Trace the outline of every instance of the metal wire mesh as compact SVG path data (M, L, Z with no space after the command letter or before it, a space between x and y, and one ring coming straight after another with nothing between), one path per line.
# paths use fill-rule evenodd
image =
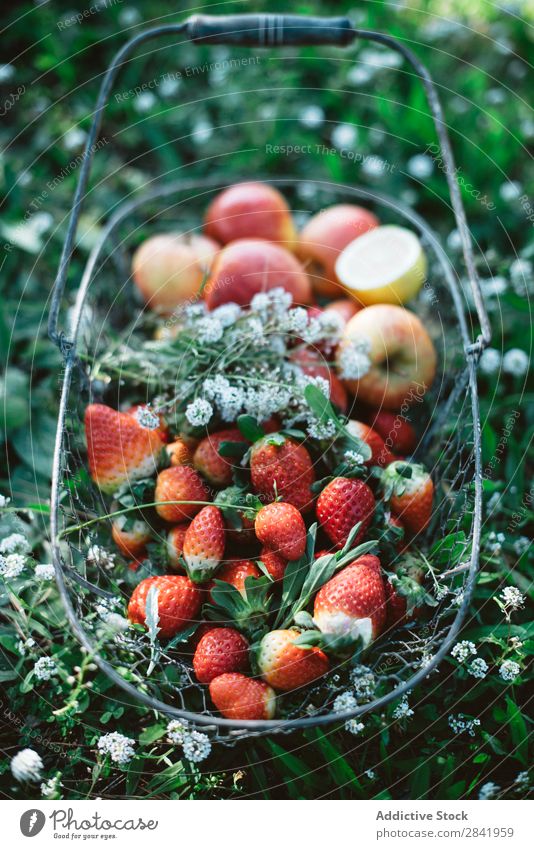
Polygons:
M88 476L82 420L86 403L102 400L117 406L122 389L120 381L107 384L91 379L89 363L113 346L123 333L143 338L142 315L129 278L127 252L145 236L179 224L183 231L186 208L193 228L209 198L224 183L214 180L159 186L118 208L88 260L69 329L75 345L68 352L64 376L55 486L58 492L55 544L60 586L74 631L111 679L131 695L168 714L208 728L214 737L225 743L263 732L287 732L295 728L351 718L382 707L390 700L397 699L432 672L459 630L467 606L477 564L476 527L480 511L480 495L474 488L477 452L476 390L473 355L464 353L470 341L457 279L435 235L419 216L392 198L361 189L317 182L317 208L336 202L360 200L373 207L384 222L408 223L418 230L431 259L429 279L415 306L435 340L440 362L438 375L417 416L428 423L419 445L419 453L436 480L435 509L431 525L420 544L423 553L434 547L433 558L439 565L442 601L429 616L391 631L374 642L357 674L358 707L338 714L331 708L336 697L347 684L347 669L338 667L317 686L281 699L281 719L265 722L237 722L223 719L214 712L204 689L192 677L190 645L162 647L153 672L147 676L151 655L149 640L109 628L110 612L123 606L138 578L123 569L112 568L93 546L110 546L110 522L86 524L109 512L109 504ZM295 208L297 180L274 181L283 188ZM436 542L447 537L450 547L435 551ZM65 529L85 524L83 528L65 535Z

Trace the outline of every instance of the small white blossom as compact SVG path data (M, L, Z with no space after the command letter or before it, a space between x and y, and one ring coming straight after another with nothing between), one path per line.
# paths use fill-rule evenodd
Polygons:
M364 457L356 451L348 450L344 452L343 457L346 463L353 467L359 466L365 463Z
M324 123L325 115L323 110L320 106L312 104L304 107L300 110L299 117L299 122L308 128L313 129L319 127Z
M36 678L43 681L48 681L58 673L58 667L53 658L44 656L38 659L34 665L33 672Z
M504 588L500 595L503 604L507 609L512 611L517 610L523 607L525 602L525 597L517 587L509 586Z
M400 703L395 708L392 715L393 719L398 720L403 719L407 719L411 718L414 714L413 708L410 708L407 697L405 695Z
M333 711L337 713L341 713L357 707L358 703L356 697L349 691L345 691L337 696L333 703Z
M184 734L182 746L184 755L190 762L197 763L206 759L209 755L211 751L211 743L207 735L197 731L193 731Z
M0 83L6 82L14 76L15 72L15 67L11 64L2 64L0 67Z
M220 306L212 311L211 315L219 321L225 328L234 324L242 315L241 307L238 304L230 302Z
M57 797L60 792L60 788L63 786L60 780L58 775L48 779L40 785L40 790L42 798L49 799L53 799Z
M332 145L339 149L350 148L357 142L357 130L353 125L347 124L339 124L334 129L331 136Z
M500 196L504 201L509 202L516 200L519 198L522 192L522 187L520 183L516 181L509 181L500 185L499 192Z
M494 296L498 296L504 294L508 288L507 280L503 276L498 275L485 279L481 279L480 283L484 296L490 298Z
M514 661L510 660L505 660L501 665L499 671L501 678L505 681L510 682L515 680L520 673L521 669L518 663Z
M371 369L371 361L368 355L370 348L370 344L368 340L363 339L356 342L348 342L342 346L339 355L338 360L340 375L343 379L354 380L359 380Z
M486 783L480 788L478 796L478 800L489 800L494 798L500 790L500 786L491 781Z
M121 26L126 27L134 26L135 24L139 23L141 19L141 15L137 9L133 7L127 7L120 11L119 18L119 22Z
M0 541L0 554L27 554L31 549L30 545L26 537L19 533L13 533Z
M485 547L491 554L496 555L500 554L502 550L502 545L505 541L505 535L501 532L497 533L492 530L488 535L485 542Z
M112 732L101 736L97 743L97 747L100 753L104 755L109 755L113 762L121 765L125 765L134 757L135 753L134 748L135 744L134 740L117 732Z
M505 353L503 359L503 369L505 372L517 377L523 376L527 373L529 366L529 358L526 352L518 348L513 348Z
M63 139L63 144L68 151L81 148L85 143L87 136L85 131L78 127L72 127L65 135Z
M151 111L157 102L156 96L150 91L140 93L136 96L133 102L133 107L136 112L143 114Z
M345 724L345 730L354 735L356 735L363 731L365 727L363 723L354 718L348 720Z
M376 683L375 674L366 666L358 665L351 671L350 676L356 695L359 700L364 701L371 699L374 694Z
M135 413L135 417L139 424L146 429L153 430L160 427L160 420L157 414L152 411L149 406L139 406Z
M432 173L434 169L434 162L430 156L422 154L418 154L410 158L407 163L407 171L413 176L420 179L428 178Z
M467 670L470 675L475 678L481 679L485 677L488 670L488 666L485 660L479 657L477 657L471 661Z
M288 310L285 326L289 332L302 336L308 325L308 313L304 308L299 307Z
M450 249L455 250L459 250L462 244L461 237L459 231L456 229L451 232L447 238L447 244Z
M362 165L362 172L367 176L372 178L382 176L386 168L387 163L380 157L375 155L375 156L366 157Z
M369 780L373 780L376 778L376 774L374 770L370 769L366 771L365 774Z
M10 503L11 499L1 494L0 495L0 509L6 507Z
M55 567L51 564L37 564L35 567L35 576L37 580L46 581L55 579Z
M224 330L222 322L217 318L211 316L207 316L199 321L196 325L195 329L199 343L214 343L220 340L223 335Z
M186 417L191 425L197 427L201 427L208 424L213 414L213 407L206 399L198 398L188 405L185 413Z
M527 770L526 770L519 773L514 780L514 785L519 789L525 789L529 787L530 781L529 774Z
M27 748L20 751L12 758L10 766L12 774L17 781L22 782L35 782L40 781L44 765L42 760L38 753L31 749Z
M471 719L460 713L455 718L454 715L449 715L448 720L448 724L455 734L459 734L466 733L470 736L475 736L475 728L480 726L481 722L478 718Z
M441 601L442 600L447 596L449 591L447 587L443 585L441 585L435 589L435 597L437 601Z
M37 644L33 638L27 638L26 640L22 640L18 641L17 646L17 651L21 656L25 656L28 649L32 649Z
M527 536L519 536L514 542L513 547L515 552L520 556L530 549L531 541Z
M209 140L213 134L214 129L211 122L204 118L199 118L193 126L191 135L194 137L194 141L201 144Z
M483 351L479 361L479 367L481 372L486 375L491 375L497 373L500 367L502 359L501 354L496 348L488 348Z
M460 663L462 663L471 655L477 655L477 650L475 645L473 642L464 640L456 644L451 651L451 655Z
M14 579L20 576L26 565L26 558L20 554L10 554L6 557L0 556L0 576L7 580Z
M251 310L267 318L270 313L277 317L281 317L285 315L291 306L293 299L292 295L282 287L276 287L266 292L257 293L251 300Z
M177 745L182 745L186 733L188 733L188 726L183 722L179 720L173 720L168 723L166 731L167 731L167 737L170 742Z

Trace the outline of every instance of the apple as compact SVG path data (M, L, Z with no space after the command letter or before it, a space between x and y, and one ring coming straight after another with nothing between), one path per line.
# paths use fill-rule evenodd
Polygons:
M322 295L341 295L343 291L336 276L335 263L341 251L358 237L379 225L378 219L368 210L353 204L339 204L327 208L312 217L301 232L297 252L311 278L314 291Z
M339 315L345 324L358 312L361 307L353 300L348 298L345 298L332 301L324 307L324 312L334 312Z
M132 277L149 308L165 314L171 313L175 307L184 302L198 297L204 280L220 246L212 239L201 234L161 234L152 237L143 242L134 254L132 262Z
M346 325L342 339L336 351L336 360L340 375L348 389L355 394L358 400L375 407L396 411L422 399L425 392L431 386L435 376L437 359L435 347L428 333L417 316L405 308L388 304L380 304L361 309ZM350 361L355 347L361 364L362 356L357 351L363 351L364 364L366 355L369 361L368 370L357 379L350 376Z
M308 304L311 298L311 288L309 279L298 260L285 248L272 242L259 239L239 239L226 246L216 255L205 290L206 303L209 309L213 309L225 303L233 302L243 306L249 305L253 296L258 293L278 287L282 287L292 294L294 305Z
M259 182L246 182L231 186L218 195L209 206L205 216L204 230L208 236L224 244L243 238L262 238L270 241L283 243L289 250L296 246L297 236L290 210L285 199L278 190L267 184Z
M375 228L347 245L338 257L335 266L337 278L349 293L366 306L384 303L404 304L416 295L424 282L427 270L427 261L420 241L413 232L405 228L393 225L388 225Z

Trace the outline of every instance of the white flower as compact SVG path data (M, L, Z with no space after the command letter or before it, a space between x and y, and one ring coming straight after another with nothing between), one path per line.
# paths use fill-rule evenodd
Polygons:
M506 292L508 285L507 280L502 276L498 275L487 279L481 279L480 283L484 296L490 298L493 296L498 296Z
M0 554L11 554L15 553L20 554L27 554L31 548L29 542L22 534L14 533L0 541Z
M25 641L21 640L17 642L17 649L18 653L22 656L26 656L26 650L32 648L37 644L33 638L27 638Z
M335 422L331 419L327 419L322 421L315 417L309 416L307 424L307 433L312 439L323 440L330 439L335 436L337 429Z
M243 390L239 387L233 386L229 386L227 390L221 394L218 404L220 414L223 421L230 422L234 422L241 411L244 403L245 397Z
M459 231L456 229L451 232L447 238L447 244L450 249L455 250L459 250L462 245L461 237Z
M82 147L86 141L87 135L85 131L78 127L71 127L64 136L63 141L64 147L69 151L77 149Z
M448 718L448 724L455 734L467 733L470 736L475 736L475 728L480 726L481 723L479 718L470 719L463 714L459 713L457 717L451 714Z
M198 397L196 400L188 405L185 413L186 417L191 425L197 427L201 427L207 425L213 414L213 406L206 400Z
M505 660L501 665L499 671L501 678L505 681L510 682L515 680L520 673L521 669L518 663L514 661L510 660Z
M55 567L51 564L37 564L35 567L35 576L37 580L47 581L55 579Z
M476 678L483 679L486 675L488 670L488 666L486 662L482 658L478 657L471 661L467 671L472 676Z
M490 781L484 784L480 789L478 796L478 800L486 800L493 799L500 789L499 785L495 784L496 783Z
M88 563L108 570L114 567L115 563L115 555L109 552L101 546L95 544L88 547L86 559Z
M342 345L338 358L339 369L341 377L348 380L359 380L368 372L371 367L371 361L368 355L370 348L370 344L368 340L363 339L356 342L350 341Z
M133 102L133 107L135 111L141 114L146 113L152 110L157 101L156 95L149 91L140 93L136 96Z
M113 762L121 765L125 765L134 757L135 753L134 748L135 744L134 740L117 732L112 732L101 736L96 744L100 754L109 755Z
M343 456L346 463L347 463L352 467L358 466L364 464L364 457L359 453L355 451L351 450L345 451Z
M517 610L523 607L525 602L525 597L517 587L509 586L504 588L500 595L500 597L505 607L511 610Z
M34 665L33 672L36 678L43 681L47 681L49 680L58 673L58 668L56 663L53 658L44 656L38 659Z
M379 156L366 157L362 165L362 172L372 178L382 176L386 166L386 162Z
M208 757L211 751L211 743L207 735L197 731L193 731L184 734L182 746L184 755L190 762L196 763L200 762Z
M0 82L5 82L9 80L14 76L15 72L15 67L11 64L2 64L0 67Z
M356 697L349 691L345 691L337 696L333 703L333 711L337 713L341 713L352 709L358 707L358 703Z
M485 548L492 554L497 555L501 553L502 547L503 542L505 542L505 538L504 534L500 532L498 533L491 531L488 535L485 542Z
M186 319L190 322L206 314L207 308L205 302L201 301L190 304L185 308L184 312Z
M376 773L371 769L370 769L366 771L365 774L370 780L374 780L376 777Z
M292 295L282 287L276 287L266 292L262 292L254 295L251 301L251 310L265 317L270 313L277 317L283 317L291 306L293 299Z
M5 507L10 503L11 499L1 494L0 495L0 509Z
M138 423L143 427L150 430L153 430L160 427L160 420L157 414L146 405L138 407L135 413L135 417Z
M171 97L176 94L180 87L180 83L177 79L170 77L166 77L161 83L159 89L162 97Z
M495 374L500 368L502 359L501 354L496 348L488 348L483 351L479 361L479 367L482 373L488 375Z
M407 697L405 695L402 700L396 707L393 712L392 716L394 720L406 719L410 718L414 715L414 711L410 708Z
M131 7L127 7L120 11L119 17L119 21L120 25L124 27L128 27L132 26L136 24L141 20L141 16L137 8Z
M509 202L513 201L520 197L522 191L522 187L520 183L516 181L508 181L500 186L499 191L500 196L504 201Z
M332 143L337 149L349 148L353 146L357 139L357 130L353 125L347 124L339 124L334 129L331 136Z
M20 751L12 758L10 766L12 774L17 781L22 782L36 782L40 780L44 765L42 760L38 753L31 749L27 748Z
M354 735L356 735L363 731L365 727L363 723L358 721L355 718L347 720L345 724L345 730Z
M233 324L242 316L242 312L241 308L238 304L231 302L222 305L211 312L211 315L215 318L225 327L231 326Z
M512 375L518 377L525 375L529 367L529 356L522 350L514 347L505 353L503 359L503 370Z
M173 720L168 723L166 731L168 740L173 744L182 745L186 733L188 733L188 728L186 724L179 720Z
M323 109L317 105L309 105L302 108L299 113L299 120L301 124L311 129L319 127L324 123L325 115Z
M223 335L224 329L220 320L211 316L204 317L196 324L195 329L199 343L214 343L220 340Z
M527 536L519 536L514 542L513 547L515 552L520 556L530 549L531 541Z
M522 648L523 644L523 643L518 637L514 636L513 636L509 638L509 642L510 648L511 648L516 651L518 651Z
M365 85L373 77L373 70L366 67L357 65L351 69L347 75L348 82L355 86Z
M297 307L296 308L290 309L287 314L287 320L285 324L287 330L301 336L306 329L308 324L308 313L303 307Z
M442 600L447 596L449 591L447 587L443 585L441 585L435 589L435 597L437 601L441 601Z
M21 574L25 567L26 563L26 558L20 554L10 554L6 557L0 556L0 576L7 580L17 578Z
M514 785L518 787L518 789L525 789L529 786L530 782L529 774L527 770L526 770L519 773L514 780Z
M460 663L462 663L471 655L477 655L477 650L475 645L473 642L464 640L456 644L451 651L451 655Z
M52 799L59 795L60 788L63 786L58 774L42 783L40 787L41 796L46 799Z
M417 154L409 159L407 163L407 170L414 177L422 179L429 177L432 173L434 169L434 162L430 156L422 154Z
M206 378L203 383L202 390L207 399L211 401L215 400L218 401L225 392L229 389L230 385L228 379L221 375L217 375L213 378Z
M376 680L372 671L367 667L360 665L350 672L350 676L357 698L362 701L372 699L376 685Z
M213 133L213 125L206 119L200 117L195 123L192 129L192 134L194 137L194 141L198 143L203 143L209 140Z

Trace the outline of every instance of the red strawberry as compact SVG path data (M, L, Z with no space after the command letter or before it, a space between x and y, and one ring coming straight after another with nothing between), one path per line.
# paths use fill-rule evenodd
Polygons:
M434 486L431 478L423 466L402 461L395 461L389 465L384 472L383 479L385 498L389 501L392 512L400 519L407 530L414 536L425 529L429 523L432 513Z
M232 428L213 433L201 440L194 453L193 462L194 467L214 486L227 487L232 483L234 469L237 461L234 459L221 456L219 450L221 443L228 442L245 443L244 438L238 429Z
M322 650L316 647L310 648L304 648L294 644L294 640L300 635L297 631L289 630L276 630L267 634L262 638L257 655L257 662L262 678L276 690L285 691L291 691L308 684L325 674L329 669L329 660Z
M314 607L314 622L322 632L340 635L349 634L361 637L365 646L378 636L384 627L386 619L386 597L379 559L373 555L363 555L332 578L320 589L315 598Z
M159 413L154 413L148 405L138 404L129 408L126 412L135 418L141 426L146 427L145 421L155 415L159 421L159 426L154 427L149 427L148 429L156 431L159 435L164 443L168 443L170 438L170 432L166 421L163 415Z
M353 542L356 546L364 537L371 522L375 507L375 498L370 488L362 480L339 477L329 483L321 493L318 500L316 511L318 520L328 537L338 548L342 548L347 541L350 531L357 522L361 522L361 526Z
M355 420L350 420L347 424L347 430L368 445L372 453L371 458L364 464L368 466L376 466L374 465L384 466L391 462L392 458L391 452L387 449L381 436L366 424Z
M173 575L147 577L136 587L130 599L128 607L128 617L132 623L145 624L145 606L148 593L151 587L155 586L158 591L159 637L165 639L171 638L195 620L200 611L202 600L202 592L187 576Z
M249 665L248 652L249 646L247 641L237 630L230 628L212 628L199 640L193 659L193 668L198 681L203 684L209 684L214 678L225 673L238 672L245 672Z
M141 426L134 417L126 413L122 413L102 404L92 404L87 407L85 414L85 426L89 468L91 476L102 491L109 493L116 491L123 484L154 475L157 469L158 458L164 444L158 430L150 430Z
M233 586L244 596L244 586L246 578L251 577L257 578L262 575L256 564L249 560L241 560L224 564L215 576L217 580L223 581ZM214 583L208 588L211 589Z
M276 552L269 549L268 547L264 546L261 551L259 560L261 560L270 576L275 581L281 581L284 577L287 561Z
M311 457L305 447L288 438L273 434L260 439L252 446L250 462L251 477L254 490L266 501L272 501L277 496L303 512L312 508L314 497L310 488L315 479Z
M183 554L183 547L185 535L189 524L184 523L174 526L169 532L167 536L167 551L169 564L172 571L179 571L183 572L183 566L180 560Z
M348 407L348 397L346 389L335 373L329 368L324 359L317 351L309 348L300 348L291 353L291 359L298 363L304 374L314 377L322 377L329 383L330 389L330 400L334 404L344 413Z
M151 534L149 526L142 519L128 520L127 514L123 514L115 519L112 524L112 538L122 554L129 558L136 559L142 559L146 553L146 544L151 540Z
M159 515L168 522L181 523L193 518L200 510L203 505L192 503L182 503L176 504L164 502L205 502L209 500L208 490L196 471L188 466L173 466L160 472L157 479L155 493L156 510Z
M288 561L298 559L304 554L306 543L306 527L301 515L296 507L291 504L282 502L276 502L266 505L259 510L255 522L255 532L259 541Z
M276 707L276 696L273 690L264 682L250 678L240 673L235 672L221 675L214 679L209 686L210 697L217 708L224 717L237 720L268 720L274 718Z
M186 465L191 465L192 463L193 455L191 449L182 438L178 438L164 447L170 461L171 466Z
M395 575L385 580L385 584L387 619L387 626L392 627L403 624L411 619L418 617L425 602L429 600L427 595L422 585L425 575L424 570L419 562L411 555L405 555L395 566Z
M382 410L369 414L369 421L372 427L382 438L386 443L388 448L393 452L401 454L410 454L414 451L417 441L417 437L412 425L399 414Z
M189 575L195 582L203 582L211 577L219 565L224 555L226 538L222 513L217 507L209 505L202 508L198 514L194 517L186 531L183 546L183 556L187 565Z

